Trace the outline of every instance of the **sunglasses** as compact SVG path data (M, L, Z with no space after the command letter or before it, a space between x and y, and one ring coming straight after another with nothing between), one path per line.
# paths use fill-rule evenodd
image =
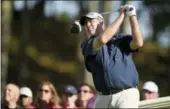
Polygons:
M38 91L48 93L51 91L45 89L41 89Z
M20 95L20 98L27 98L29 96L25 95Z
M86 93L90 93L92 91L84 90L80 90L77 92L82 93L80 92Z

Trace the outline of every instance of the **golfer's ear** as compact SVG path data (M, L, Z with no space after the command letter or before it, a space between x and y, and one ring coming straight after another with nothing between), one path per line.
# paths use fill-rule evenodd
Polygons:
M104 22L102 21L100 21L100 23L102 26Z
M103 24L103 22L101 20L98 25L98 26L102 26Z
M102 21L101 20L100 24L103 29L105 26L104 22Z
M101 21L100 23L103 27L104 25L104 21Z

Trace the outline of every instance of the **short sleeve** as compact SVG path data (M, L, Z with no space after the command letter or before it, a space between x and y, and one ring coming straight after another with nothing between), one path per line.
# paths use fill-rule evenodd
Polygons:
M121 41L121 46L126 53L138 52L138 49L133 50L132 48L131 50L130 44L132 40L132 35L128 34L119 34L119 37Z
M90 38L90 39L84 41L81 45L82 52L85 57L89 55L95 55L97 51L94 51L93 48L93 44L94 38Z

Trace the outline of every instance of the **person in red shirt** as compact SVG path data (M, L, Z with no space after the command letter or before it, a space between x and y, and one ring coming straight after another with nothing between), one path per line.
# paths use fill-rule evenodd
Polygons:
M49 81L46 81L42 82L38 88L37 93L35 100L36 108L41 109L48 109L61 108L60 104L59 106L60 102L60 99L56 90L53 84Z
M72 85L67 85L64 87L64 91L62 92L64 92L62 96L62 97L64 108L78 108L77 104L76 106L77 96L77 89Z
M20 106L26 108L33 109L36 108L32 105L33 99L33 95L31 89L27 87L23 87L21 88L20 89L20 95L19 102Z

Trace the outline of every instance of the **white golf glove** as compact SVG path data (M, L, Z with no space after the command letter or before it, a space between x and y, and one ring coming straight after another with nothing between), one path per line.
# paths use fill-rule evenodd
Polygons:
M136 10L134 6L130 5L125 5L125 12L126 16L130 17L131 16L136 16Z

